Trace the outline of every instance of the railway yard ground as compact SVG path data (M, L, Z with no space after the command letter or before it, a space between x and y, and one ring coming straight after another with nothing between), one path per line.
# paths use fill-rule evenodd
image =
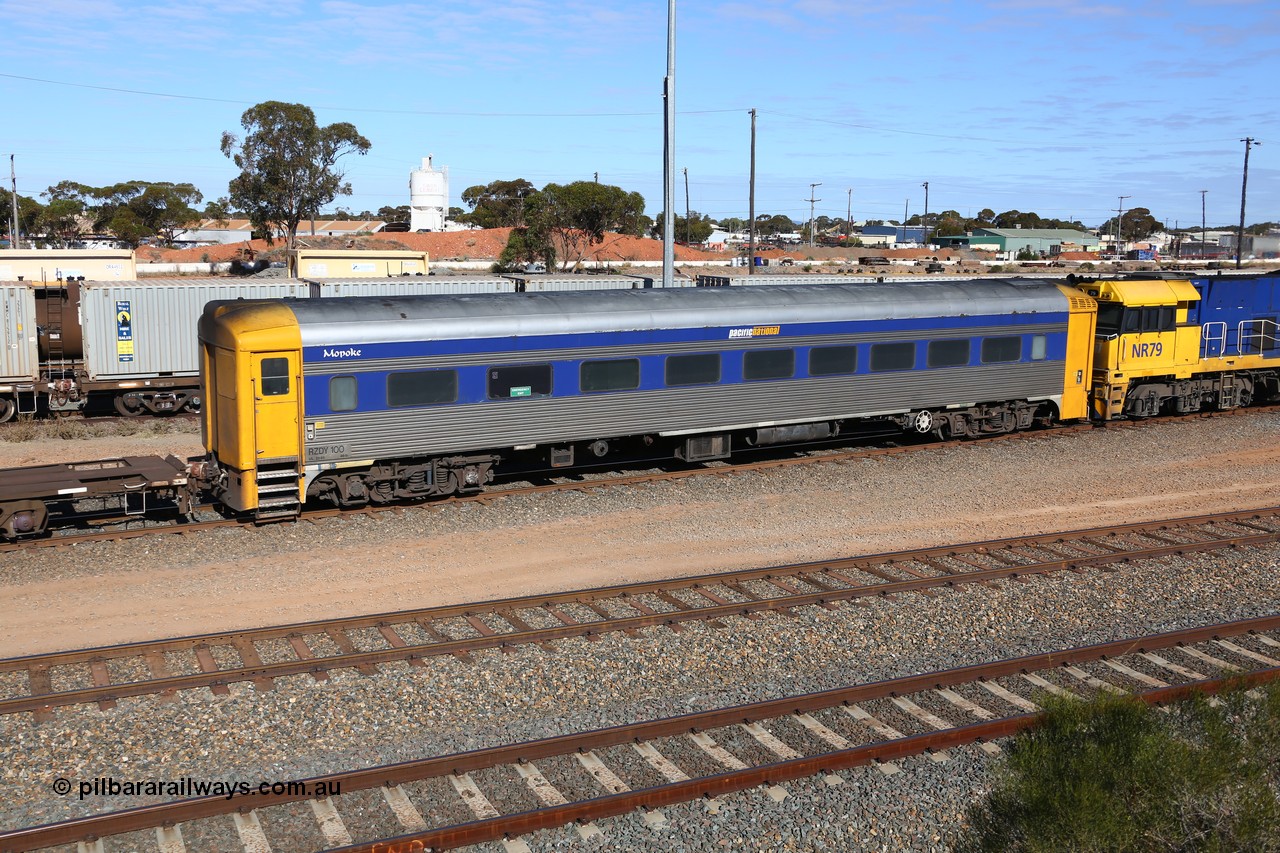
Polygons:
M648 485L550 493L300 523L142 538L0 554L0 596L6 601L0 657L834 558L1275 505L1280 488L1280 414L1269 412L1051 435ZM230 684L216 695L206 688L55 709L41 722L30 712L0 716L0 830L146 804L155 798L54 796L54 778L288 780L676 715L1280 612L1280 545L1262 545L1134 561L1112 571L1095 569L739 616L475 652L379 665L376 670L335 669L322 679L306 674ZM725 796L714 811L701 802L662 807L660 822L635 813L600 822L598 837L569 826L525 836L530 850L943 850L963 823L965 807L983 792L993 757L971 745L894 762L898 773L867 766L840 771L840 785L819 776ZM198 422L173 420L160 431L118 422L123 433L58 439L58 422L11 442L0 429L0 457L10 466L143 454L190 456L199 451ZM303 802L262 824L272 850L338 847ZM403 786L432 824L474 820L457 787L439 779ZM339 808L353 836L373 837L398 831L382 797L369 790L345 796ZM186 830L187 849L239 851L245 838L230 821ZM640 752L614 748L601 757L622 776L657 785ZM752 762L776 761L766 743L740 733L721 737L721 745ZM475 780L493 798L520 805L522 796L483 771ZM904 732L920 729L907 712L884 701L875 715ZM538 767L573 800L566 761L548 760ZM157 849L156 834L142 835L108 849ZM671 760L692 766L707 759L687 744ZM0 700L22 692L16 677L0 674Z

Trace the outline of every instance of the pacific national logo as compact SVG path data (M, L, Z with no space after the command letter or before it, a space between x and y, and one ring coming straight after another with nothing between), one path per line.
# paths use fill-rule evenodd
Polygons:
M357 357L361 356L361 349L357 348L335 349L326 349L323 350L323 358L344 358Z

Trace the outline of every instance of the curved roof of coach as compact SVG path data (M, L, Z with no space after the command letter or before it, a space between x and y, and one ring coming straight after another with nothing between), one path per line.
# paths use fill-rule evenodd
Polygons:
M288 303L298 320L304 346L389 342L416 339L432 340L591 333L657 328L701 328L709 326L747 326L823 322L1066 312L1069 301L1053 282L1031 279L740 287L417 296L302 300Z

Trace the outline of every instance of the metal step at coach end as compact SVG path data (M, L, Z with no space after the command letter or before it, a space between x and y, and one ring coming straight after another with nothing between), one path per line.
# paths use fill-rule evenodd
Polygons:
M278 519L288 517L295 517L301 513L300 484L296 458L278 458L260 461L255 473L255 482L258 498L258 505L254 514L255 520Z

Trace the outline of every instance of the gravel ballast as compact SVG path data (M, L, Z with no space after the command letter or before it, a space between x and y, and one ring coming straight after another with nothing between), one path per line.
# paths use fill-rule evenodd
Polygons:
M653 487L506 499L483 506L186 537L162 537L0 558L0 588L16 599L10 613L62 614L82 626L53 647L93 645L95 618L110 632L134 618L138 635L158 636L441 603L478 573L492 578L492 596L609 582L881 551L1267 504L1280 484L1275 415L1263 415L983 446L729 478L701 478ZM237 683L226 697L195 689L166 702L151 696L121 700L115 709L60 708L52 721L36 726L30 714L0 719L0 779L6 792L0 826L13 827L145 804L148 798L52 796L53 778L284 780L666 716L1210 623L1276 613L1280 547L1203 554L924 596L917 595L723 621L721 629L702 624L555 642L553 654L535 647L477 653L474 666L450 657L382 666L377 677L339 670L320 683L307 675L278 680L270 692ZM893 776L868 767L842 772L845 783L832 788L819 779L789 782L780 804L762 790L726 796L717 815L698 803L663 808L669 828L653 829L636 814L600 822L604 837L586 842L572 826L529 837L533 850L941 850L962 822L965 807L984 789L988 756L970 746L951 751L948 763L909 758ZM428 820L459 821L472 816L446 779L405 788ZM375 791L340 809L352 829L398 831L390 811ZM241 849L229 818L187 839L190 850ZM327 606L295 614L291 602L304 576ZM635 756L605 763L645 785L657 777ZM246 619L239 604L279 598L280 619ZM392 606L362 608L361 585L386 586ZM756 743L727 735L719 740L752 760L767 757ZM300 829L317 836L309 807L289 813ZM695 770L697 750L673 750L669 757ZM155 599L121 606L119 588ZM528 792L497 791L493 801L516 802ZM292 849L276 827L274 849Z

